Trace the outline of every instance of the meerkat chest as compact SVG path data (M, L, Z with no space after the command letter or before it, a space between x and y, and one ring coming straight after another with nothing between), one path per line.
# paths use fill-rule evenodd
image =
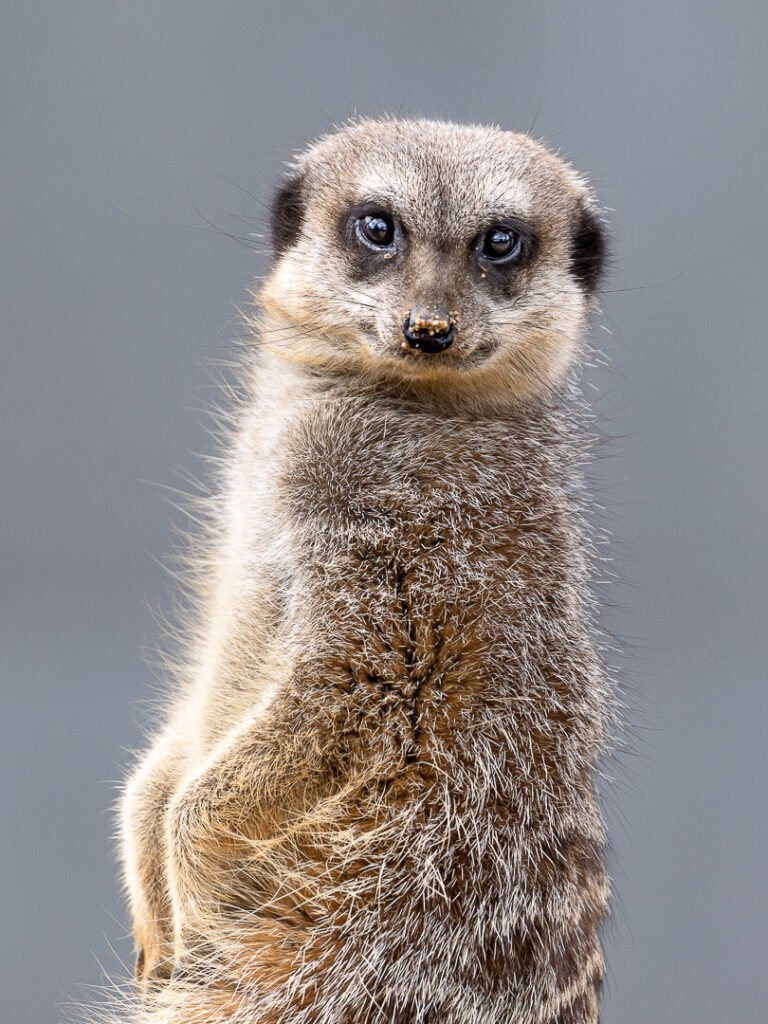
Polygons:
M380 411L335 409L315 412L292 431L279 474L278 491L294 554L294 608L300 621L301 703L305 722L313 701L329 742L352 758L354 750L377 752L382 763L422 762L427 749L433 760L451 747L481 706L487 710L506 698L501 678L508 669L516 624L535 616L533 607L554 581L541 540L553 528L537 495L511 455L510 439L497 427L483 433L474 425Z

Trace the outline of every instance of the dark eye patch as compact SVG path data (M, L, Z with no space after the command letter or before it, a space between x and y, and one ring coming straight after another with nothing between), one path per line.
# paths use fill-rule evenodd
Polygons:
M350 205L343 210L339 219L339 232L349 263L349 267L354 276L362 277L384 271L391 266L391 260L401 252L406 232L402 225L386 203L371 200Z
M507 227L497 225L490 229L484 236L481 248L482 256L496 263L516 263L522 252L522 245L520 236L514 231Z
M488 228L475 238L472 247L476 254L479 262L486 268L492 268L502 273L531 262L537 253L539 241L538 234L533 226L519 218L510 216L497 219Z

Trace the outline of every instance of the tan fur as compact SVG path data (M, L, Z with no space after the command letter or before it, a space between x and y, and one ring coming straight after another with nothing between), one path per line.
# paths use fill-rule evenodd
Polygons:
M121 809L122 853L144 995L120 1018L146 1024L471 1024L584 1024L595 1021L603 965L598 930L607 908L603 829L594 794L594 771L611 706L595 647L587 586L589 545L578 511L583 443L568 380L591 300L570 269L572 224L591 199L581 178L537 142L499 129L386 120L357 122L315 144L293 168L304 178L302 229L264 282L253 317L254 353L242 374L246 396L231 438L197 575L200 607L174 705L161 734L128 783ZM408 226L408 255L367 279L353 278L338 224L346 203L385 199ZM541 250L503 301L471 267L468 246L481 227L510 210L536 224ZM402 353L400 330L404 310L439 293L456 311L460 327L454 347L440 355Z

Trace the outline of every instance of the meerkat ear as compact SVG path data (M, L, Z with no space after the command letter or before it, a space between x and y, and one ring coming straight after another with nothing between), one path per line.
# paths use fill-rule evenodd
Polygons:
M304 174L299 174L287 181L279 188L272 201L270 219L272 247L275 257L279 257L298 239L305 210L304 195Z
M578 214L572 238L571 261L571 271L588 294L593 294L602 278L605 268L607 245L603 224L595 210L583 204Z

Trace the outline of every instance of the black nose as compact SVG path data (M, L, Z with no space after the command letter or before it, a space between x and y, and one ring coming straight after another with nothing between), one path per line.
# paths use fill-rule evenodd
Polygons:
M405 340L404 346L416 350L429 353L437 353L445 350L453 343L456 333L456 324L450 314L440 309L435 308L427 311L419 310L412 310L405 318L402 329Z

